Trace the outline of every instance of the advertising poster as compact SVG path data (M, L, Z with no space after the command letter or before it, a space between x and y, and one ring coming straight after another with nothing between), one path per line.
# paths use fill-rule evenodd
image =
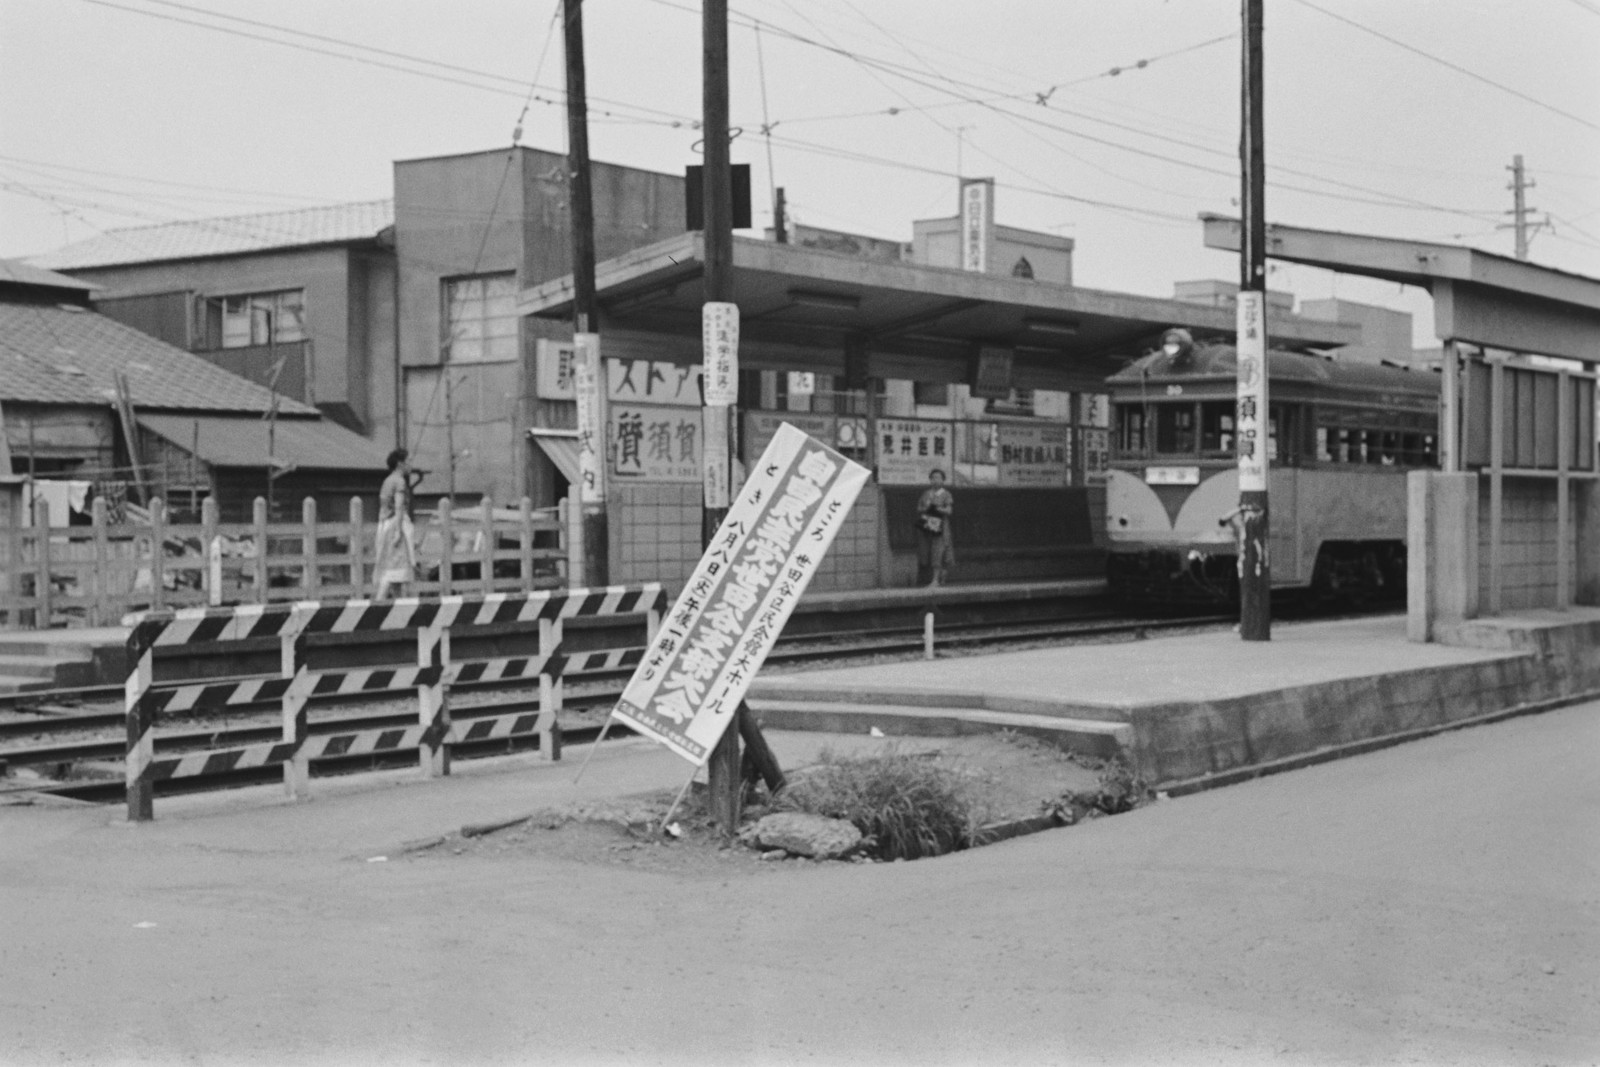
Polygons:
M699 408L614 403L609 408L609 429L614 459L613 470L619 479L699 483L702 479L702 416Z
M761 455L784 423L788 423L817 440L827 442L834 441L835 417L830 415L817 415L798 412L751 412L746 414L745 423L744 454L752 456Z
M1010 487L1062 487L1070 484L1070 427L1066 425L1034 425L1003 423L998 425L1000 457L998 485Z
M1102 485L1106 483L1109 466L1109 430L1097 428L1084 428L1082 432L1085 483L1089 485Z
M925 484L932 470L939 469L950 475L952 466L952 424L948 422L902 419L879 419L877 425L877 465L880 484Z
M737 304L724 302L708 302L703 305L702 321L703 329L703 350L706 366L705 394L704 403L709 406L731 406L737 402L738 380L738 348L740 328L740 312Z
M776 432L656 636L613 711L614 716L698 766L704 765L837 533L868 476L868 470L786 424Z
M1266 340L1264 322L1264 293L1244 291L1238 294L1237 311L1237 450L1240 492L1267 491L1267 433L1265 428L1268 409L1268 389L1266 365Z

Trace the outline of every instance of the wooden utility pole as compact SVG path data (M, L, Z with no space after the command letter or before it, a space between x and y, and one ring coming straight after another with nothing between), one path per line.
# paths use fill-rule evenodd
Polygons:
M732 209L729 128L729 70L727 0L703 0L703 181L704 299L708 305L732 301ZM730 425L737 409L724 397L712 397L713 368L709 350L702 370L707 391L704 412L704 460L707 470L702 529L702 545L707 548L727 513L731 484ZM721 832L730 838L738 826L742 790L739 730L727 728L708 760L709 805Z
M595 250L593 197L587 126L586 83L581 0L563 0L568 132L568 173L574 295L575 360L586 362L585 388L576 400L588 408L580 418L580 427L589 431L588 448L595 462L584 464L580 493L582 518L582 543L585 583L595 587L609 585L607 516L605 502L605 429L603 414L606 377L599 341L599 320L595 289Z
M1242 189L1241 291L1238 296L1236 347L1238 372L1236 426L1240 495L1237 521L1239 530L1240 635L1246 641L1270 641L1271 629L1268 486L1269 478L1270 421L1265 304L1266 289L1264 187L1265 183L1262 56L1263 0L1243 0L1243 49L1241 139Z

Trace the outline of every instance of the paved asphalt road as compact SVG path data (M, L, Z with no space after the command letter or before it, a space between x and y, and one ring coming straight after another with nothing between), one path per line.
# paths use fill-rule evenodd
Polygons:
M242 807L165 819L159 831L106 824L106 810L0 809L0 1061L8 1063L610 1063L1412 1063L1559 1064L1600 1062L1600 705L1588 705L1448 735L942 859L897 865L757 865L757 873L693 877L508 852L364 862L364 855L394 842L360 840L384 794L330 797L309 805ZM441 783L389 792L410 802Z

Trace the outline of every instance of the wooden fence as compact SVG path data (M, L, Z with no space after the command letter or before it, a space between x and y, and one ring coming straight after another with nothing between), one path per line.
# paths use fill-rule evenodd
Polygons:
M345 521L325 521L309 497L303 502L301 523L268 523L265 500L257 498L251 523L220 523L212 500L204 501L200 524L168 524L162 500L151 501L148 523L110 524L103 501L95 500L90 526L49 527L45 509L39 509L34 524L0 528L0 628L29 629L117 625L128 612L175 607L363 597L372 595L376 524L365 517L362 500L353 497ZM536 511L526 497L516 509L480 505L456 512L443 500L436 511L420 515L416 524L418 579L407 588L407 596L524 592L568 586L569 502Z

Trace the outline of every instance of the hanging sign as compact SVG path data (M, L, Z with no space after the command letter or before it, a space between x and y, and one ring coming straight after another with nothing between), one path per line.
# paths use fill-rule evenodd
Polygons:
M705 373L704 388L704 403L708 406L731 406L737 402L738 382L738 350L740 318L738 304L723 302L708 302L703 305L703 346Z
M604 458L602 452L604 440L601 434L601 412L599 375L601 364L600 341L598 333L577 333L574 338L574 354L572 362L572 381L576 405L581 502L588 504L602 503L605 498Z
M697 766L703 765L727 726L866 481L869 471L795 428L785 424L765 450L622 695L612 714L630 727L658 741Z
M1267 419L1268 409L1268 389L1264 316L1264 294L1253 291L1242 291L1238 294L1237 313L1237 457L1240 492L1266 492L1268 487Z
M931 470L939 469L949 476L952 468L952 424L948 422L901 419L879 419L877 423L877 463L879 484L906 484L919 485L927 482Z

